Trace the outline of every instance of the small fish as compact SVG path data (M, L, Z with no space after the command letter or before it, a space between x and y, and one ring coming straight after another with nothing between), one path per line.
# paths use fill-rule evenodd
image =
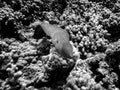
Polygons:
M52 43L53 43L55 47L57 52L62 56L69 58L72 58L73 56L73 48L69 41L69 35L67 31L65 30L64 30L56 25L52 25L48 23L37 21L34 23L33 22L33 26L35 23L35 26L38 26L39 25L45 33L45 34L51 38L52 39Z

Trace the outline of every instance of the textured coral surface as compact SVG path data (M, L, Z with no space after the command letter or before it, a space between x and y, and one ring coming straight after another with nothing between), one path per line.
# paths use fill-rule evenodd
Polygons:
M0 0L0 90L120 90L120 0ZM37 26L34 28L29 26L37 20L41 21L45 21L53 25L53 24L65 30L69 33L70 37L70 42L74 48L75 58L70 59L63 57L56 51L55 47L51 41L51 38L47 37L47 35L41 30L36 30Z

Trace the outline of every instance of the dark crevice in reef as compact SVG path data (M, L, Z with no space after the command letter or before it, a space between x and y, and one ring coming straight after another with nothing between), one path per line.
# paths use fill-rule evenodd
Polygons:
M58 68L52 71L48 72L49 73L48 77L49 75L49 80L48 78L47 82L43 82L41 81L32 83L27 86L33 86L34 84L34 87L38 88L45 87L49 87L54 88L52 89L59 87L57 86L61 86L65 84L66 83L66 79L68 76L70 72L73 68L74 67L72 67L68 69L64 69Z
M54 83L56 86L57 82L59 86L59 82L61 82L61 81L65 83L66 79L68 76L73 67L68 69L63 69L59 68L54 71L50 73L50 81L48 81L53 83L52 87L54 87ZM62 84L63 84L63 83L62 82Z
M116 84L117 87L120 88L120 76L119 78L120 74L120 70L119 66L120 62L119 59L120 61L120 51L116 52L115 52L111 54L107 55L106 60L110 67L113 68L112 71L113 72L115 72L118 76L118 80Z
M38 47L37 45L37 55L40 56L44 54L44 55L48 55L50 52L51 41L50 43L47 38L43 38L43 39L39 45Z
M5 70L1 70L0 68L0 79L5 80L7 77L8 79L8 72Z
M41 25L40 27L39 25L35 27L35 29L34 33L33 38L38 39L39 39L46 36L46 35L42 28L41 29Z
M116 84L116 87L120 88L120 76L119 78L120 74L120 69L118 68L116 68L112 71L115 72L118 76L118 80Z
M7 38L5 37L10 38L14 38L21 41L25 41L28 39L25 37L20 33L18 33L18 29L14 23L14 20L7 21L8 19L9 18L4 18L0 23L1 27L0 28L0 33L2 38Z
M52 9L52 10L57 11L62 14L64 10L67 6L67 1L65 0L55 0L52 4L51 6L53 6Z
M120 25L113 25L107 28L108 32L109 34L110 32L110 36L109 41L114 42L118 41L119 38L120 40L120 29L119 31Z
M93 62L88 65L90 65L90 69L93 73L93 78L95 76L96 77L95 80L98 84L100 80L101 81L104 77L101 73L96 70L99 68L99 62Z

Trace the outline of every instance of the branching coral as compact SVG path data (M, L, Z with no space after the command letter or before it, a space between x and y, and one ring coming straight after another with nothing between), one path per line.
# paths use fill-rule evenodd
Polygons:
M99 54L87 59L83 61L82 60L78 60L74 68L71 72L67 79L67 82L65 86L64 87L65 90L80 90L78 89L85 90L92 90L90 89L97 90L95 89L100 90L114 90L118 89L117 87L117 83L119 82L117 73L111 70L110 66L109 65L106 61L106 55L104 54Z
M22 27L20 26L22 26L20 22L17 22L21 19L22 15L20 12L13 12L15 11L11 8L9 7L11 6L6 6L8 5L5 6L1 8L0 9L0 33L1 37L9 37L7 38L12 37L13 37L19 40L24 41L25 39L24 35L23 37L21 33L20 34L18 30Z
M120 1L118 0L59 0L0 0L0 89L3 90L119 90L120 88L119 84L120 80L120 63L119 61L120 57L119 53L120 35L119 37L120 31L119 29L120 25ZM28 25L36 20L47 21L51 24L56 24L60 27L67 30L70 36L70 40L74 46L78 49L76 56L77 58L76 60L63 58L57 54L49 41L42 38L44 36L43 32L37 32L36 31L34 35L34 29L30 29ZM28 37L28 41L20 42L16 40L23 38L22 34ZM41 38L39 39L39 33L42 33L40 36ZM9 36L11 38L5 38Z
M64 90L92 90L90 89L95 90L97 89L98 90L104 90L104 89L101 85L101 84L95 82L94 78L92 78L92 72L90 71L88 66L86 62L84 61L78 60L74 68L71 72L68 78L67 79L67 83L65 87L64 85Z
M103 7L98 4L98 5L85 1L84 3L78 1L77 0L75 4L74 0L72 3L74 4L70 4L70 5L66 10L62 16L60 17L61 23L66 26L65 28L69 31L70 35L72 40L79 49L80 52L82 53L81 56L82 59L87 59L85 58L89 57L88 54L89 53L90 53L89 55L91 54L95 54L97 52L104 52L106 49L108 42L109 41L105 38L109 36L109 35L108 31L104 29L102 25L99 23L101 22L103 18L102 17L102 12L104 12L104 7ZM76 6L75 10L74 10L73 6ZM64 19L67 22L64 24ZM82 10L84 10L80 12L77 11ZM82 6L82 9L81 8ZM66 24L68 25L65 25Z
M50 85L53 85L51 86L55 87L53 86L58 84L59 86L60 82L64 82L65 84L65 80L69 73L72 69L73 68L75 63L74 60L71 59L65 60L62 58L61 58L55 54L51 54L53 55L49 55L48 57L43 58L44 62L46 62L44 66L45 66L45 71L46 69L45 73L49 76L48 81L48 83L51 83ZM50 82L54 82L52 83Z

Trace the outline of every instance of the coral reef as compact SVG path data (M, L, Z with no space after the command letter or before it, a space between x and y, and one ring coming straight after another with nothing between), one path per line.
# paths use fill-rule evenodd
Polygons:
M120 29L119 31L120 25L120 0L0 0L0 90L120 90L120 60L119 62L120 56ZM56 52L55 46L51 43L51 39L46 36L44 32L40 32L35 30L35 28L31 28L30 25L37 20L42 21L48 21L51 25L54 24L63 29L68 31L70 38L70 43L74 48L75 58L71 59L62 57Z
M104 54L99 54L87 59L83 61L79 60L77 61L75 66L73 70L71 72L68 78L67 79L67 83L64 87L64 90L91 90L91 89L94 90L118 90L120 89L115 86L119 83L118 76L118 74L112 70L110 65L108 64L106 60L108 57Z

